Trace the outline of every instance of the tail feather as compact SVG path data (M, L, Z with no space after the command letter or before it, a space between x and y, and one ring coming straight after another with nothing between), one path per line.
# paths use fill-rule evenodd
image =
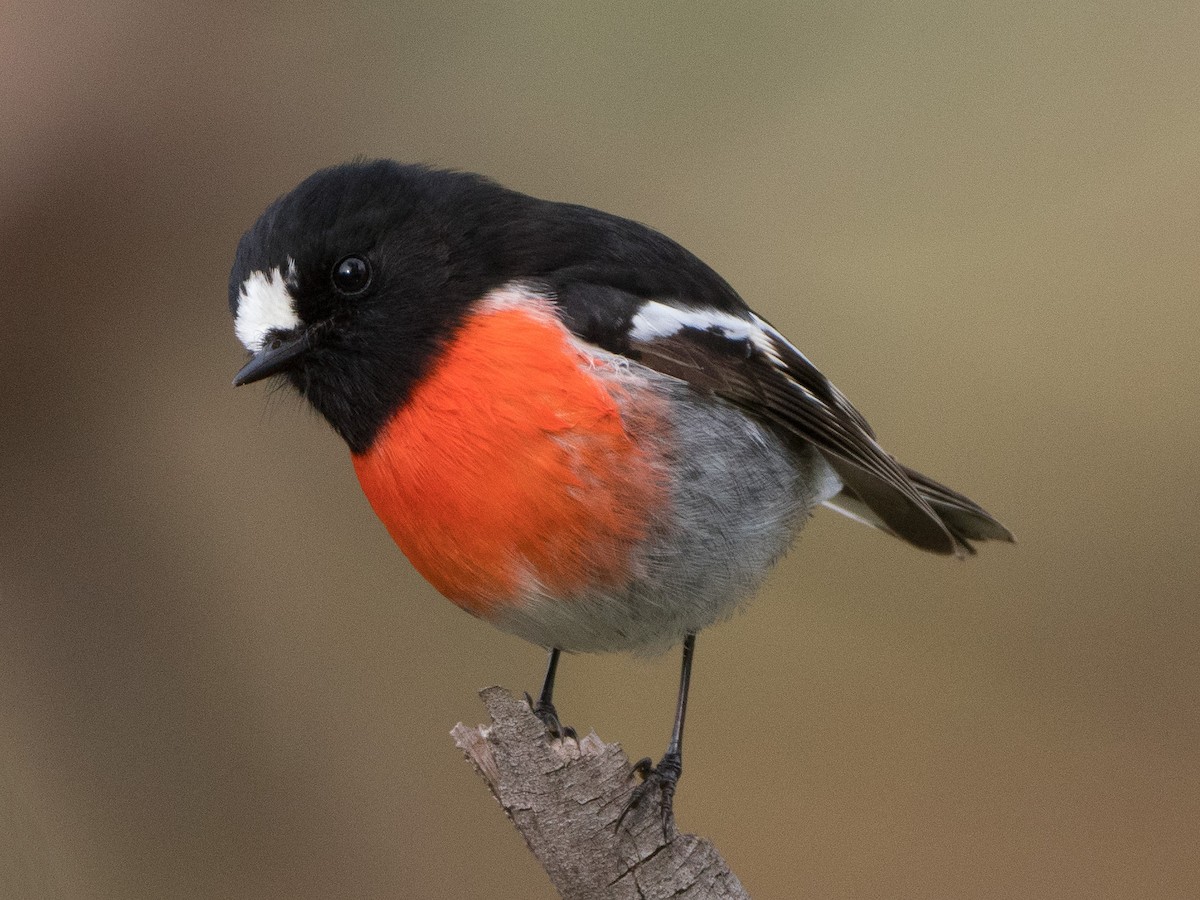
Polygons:
M965 544L969 541L997 540L1012 543L1015 539L1011 532L983 508L967 497L911 468L902 465L903 470L954 536Z
M915 470L901 464L901 469L936 514L941 523L954 540L955 548L960 555L973 554L977 551L971 542L994 540L1014 543L1013 534L983 508L967 497ZM870 525L902 539L906 537L887 525L869 503L849 486L844 484L841 491L824 501L824 505L856 521Z

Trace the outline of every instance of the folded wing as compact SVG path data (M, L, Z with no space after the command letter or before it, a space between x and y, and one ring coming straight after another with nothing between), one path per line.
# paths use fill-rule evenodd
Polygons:
M810 361L766 322L750 312L686 306L683 302L641 299L592 284L578 298L588 297L588 309L572 304L570 292L558 295L569 323L584 337L733 403L762 420L817 447L844 484L840 493L825 502L830 507L934 553L963 555L975 552L971 541L1012 540L1011 534L985 510L964 496L899 463L879 446L867 421ZM592 327L600 316L605 328Z

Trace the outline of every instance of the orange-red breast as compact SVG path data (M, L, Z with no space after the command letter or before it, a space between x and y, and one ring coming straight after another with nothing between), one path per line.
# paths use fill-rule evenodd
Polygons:
M881 448L866 421L804 355L748 307L718 274L681 246L646 226L588 208L531 198L476 175L375 160L319 171L269 207L240 242L228 285L237 336L253 355L234 382L241 385L278 373L311 402L346 441L363 491L397 544L423 577L464 610L552 650L537 712L556 731L552 691L560 651L608 651L685 644L673 739L658 766L641 765L647 787L661 788L666 815L682 767L681 742L695 633L726 616L753 592L816 507L824 505L934 553L968 555L973 541L1012 539L1008 531L974 502L899 463Z

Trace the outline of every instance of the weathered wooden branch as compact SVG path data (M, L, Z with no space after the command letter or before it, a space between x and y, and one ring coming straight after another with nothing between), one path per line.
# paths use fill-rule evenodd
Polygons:
M629 761L618 744L604 744L593 732L580 739L552 739L527 704L500 687L489 687L479 693L493 721L471 729L460 722L451 732L454 740L477 769L562 896L571 900L655 900L659 898L748 898L744 889L708 840L679 832L670 819L665 837L657 796L630 813L618 830L615 825L636 784Z

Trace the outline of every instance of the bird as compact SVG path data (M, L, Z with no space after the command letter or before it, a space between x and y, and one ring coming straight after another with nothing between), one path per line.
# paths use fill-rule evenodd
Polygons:
M668 748L656 765L644 758L634 768L642 777L616 824L657 792L666 833L683 761L683 735L697 632L728 617L752 595L816 509L829 508L933 554L965 557L978 541L1013 541L1010 531L974 501L901 463L881 447L869 423L807 357L747 304L725 279L683 246L649 226L586 206L535 198L478 174L381 159L361 159L319 170L269 205L238 242L228 284L235 335L251 356L233 380L239 386L277 375L304 397L344 440L364 495L400 550L434 589L471 614L549 651L539 699L529 703L552 737L565 736L552 698L561 653L654 652L682 644L679 688Z

